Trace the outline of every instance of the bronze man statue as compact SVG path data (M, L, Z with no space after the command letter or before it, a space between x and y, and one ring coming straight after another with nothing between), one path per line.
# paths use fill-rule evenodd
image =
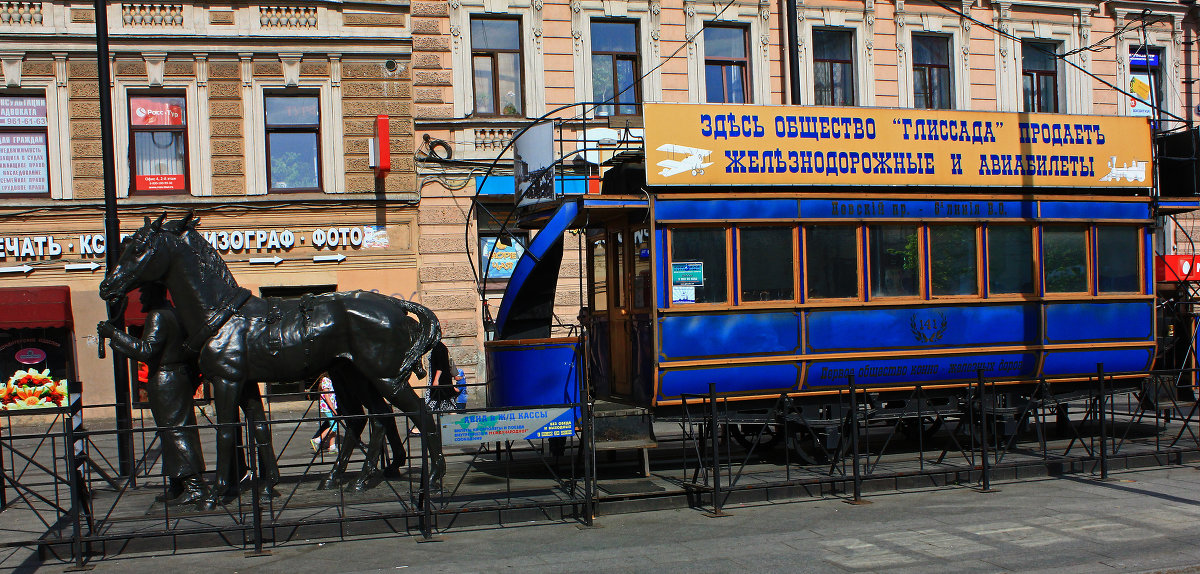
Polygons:
M202 476L205 468L195 417L193 398L200 381L184 344L186 336L175 310L167 300L165 288L160 283L147 283L141 287L141 303L147 315L140 340L117 328L109 322L100 322L97 327L100 336L108 339L114 350L147 364L149 368L148 393L153 418L162 444L164 473L169 481L168 492L158 500L174 505L196 502L207 497L207 488Z

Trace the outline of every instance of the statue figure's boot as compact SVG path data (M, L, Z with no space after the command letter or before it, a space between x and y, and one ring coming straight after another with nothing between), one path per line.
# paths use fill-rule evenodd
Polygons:
M184 485L182 481L172 477L168 479L168 486L167 491L156 496L154 500L158 503L168 503L179 497L184 491Z
M207 485L200 475L190 475L180 480L182 490L180 494L168 502L169 505L179 505L196 503L206 498L209 494Z

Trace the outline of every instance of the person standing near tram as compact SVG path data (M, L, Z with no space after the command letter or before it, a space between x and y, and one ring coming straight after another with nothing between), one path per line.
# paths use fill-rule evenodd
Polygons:
M165 287L157 283L150 283L140 287L140 301L146 314L142 337L135 338L106 320L96 326L100 336L107 339L114 350L148 365L148 396L155 425L163 445L163 468L169 482L168 491L158 499L174 506L198 501L207 496L207 487L202 476L205 468L194 411L194 396L200 383L192 357L185 347L186 335L174 307L167 301Z

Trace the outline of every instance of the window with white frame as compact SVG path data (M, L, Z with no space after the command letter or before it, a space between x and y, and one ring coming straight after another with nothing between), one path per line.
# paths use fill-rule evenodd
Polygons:
M319 96L312 92L268 93L264 95L264 105L266 129L267 181L269 192L320 191L321 187L320 113Z
M1058 47L1056 43L1029 41L1022 41L1022 71L1024 111L1057 113L1059 109L1058 93L1059 89L1058 58Z
M940 35L914 34L912 38L913 54L912 58L914 107L924 109L952 109L953 105L950 57L950 37Z
M815 104L831 106L855 106L853 45L854 39L853 32L845 29L814 29L812 32Z
M471 47L475 114L483 116L521 116L524 112L524 96L522 78L522 61L520 20L511 18L471 18Z
M637 103L641 100L638 86L639 70L638 31L637 22L628 20L591 20L591 43L593 102L612 102L595 108L598 116L623 115L634 115L638 113Z
M747 32L746 28L741 26L723 25L708 23L704 29L704 58L706 101L710 103L745 103L750 100L750 88L749 75L750 63L748 55Z
M50 192L50 181L48 141L47 101L45 95L9 94L0 94L0 196L48 196Z

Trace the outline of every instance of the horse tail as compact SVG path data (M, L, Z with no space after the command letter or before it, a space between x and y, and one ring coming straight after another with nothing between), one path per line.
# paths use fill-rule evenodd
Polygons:
M401 308L415 315L418 321L419 329L419 334L407 352L402 363L400 374L416 371L420 377L424 376L419 362L420 358L430 351L441 338L440 322L431 310L424 306L407 300L395 299Z

